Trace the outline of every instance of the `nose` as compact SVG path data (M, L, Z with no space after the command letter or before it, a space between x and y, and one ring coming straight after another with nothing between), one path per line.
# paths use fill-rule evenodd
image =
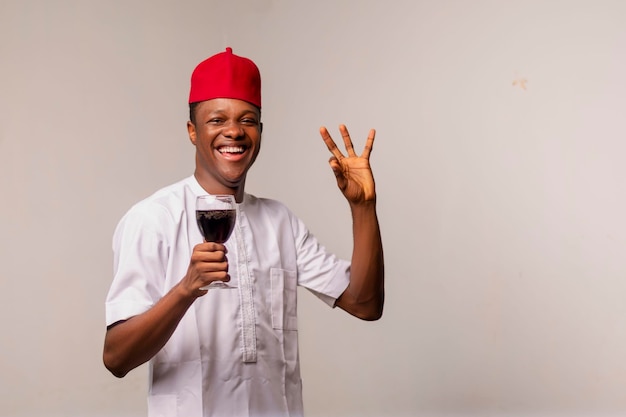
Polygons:
M244 136L244 131L242 127L238 122L234 121L229 121L224 127L222 131L223 136L233 139L235 139L240 138Z

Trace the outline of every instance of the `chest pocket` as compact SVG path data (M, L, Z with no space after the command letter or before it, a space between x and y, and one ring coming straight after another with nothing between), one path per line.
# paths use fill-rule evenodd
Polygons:
M271 279L271 299L272 325L274 329L278 330L293 331L297 330L297 279L296 272L275 268L270 269Z

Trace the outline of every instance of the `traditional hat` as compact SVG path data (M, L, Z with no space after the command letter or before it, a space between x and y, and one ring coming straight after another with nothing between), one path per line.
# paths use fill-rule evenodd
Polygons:
M261 82L259 69L250 59L234 55L231 48L227 47L225 51L212 56L199 64L194 70L191 77L191 85L189 99L189 103L193 103L218 98L230 98L243 100L261 108Z

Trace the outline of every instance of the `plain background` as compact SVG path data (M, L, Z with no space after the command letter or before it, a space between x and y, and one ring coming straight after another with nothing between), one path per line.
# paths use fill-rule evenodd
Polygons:
M228 46L258 63L263 75L263 150L248 179L248 192L285 201L329 248L348 258L351 250L350 214L327 163L329 155L317 131L324 124L338 140L338 124L346 123L359 151L371 127L378 131L371 162L376 177L387 270L386 313L380 322L364 323L327 307L305 291L300 293L300 338L306 414L310 417L378 416L626 416L626 193L626 2L603 0L288 1L0 0L0 317L0 416L144 416L146 411L146 366L118 381L104 369L100 358L104 333L104 300L112 275L111 235L118 220L133 202L192 173L194 150L186 135L188 81L195 64Z

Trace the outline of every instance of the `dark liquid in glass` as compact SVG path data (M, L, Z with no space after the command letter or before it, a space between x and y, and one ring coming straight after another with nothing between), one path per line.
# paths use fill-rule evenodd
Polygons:
M207 242L212 242L223 243L227 241L231 234L235 225L236 213L235 209L223 209L219 210L196 210L196 219L201 232Z

